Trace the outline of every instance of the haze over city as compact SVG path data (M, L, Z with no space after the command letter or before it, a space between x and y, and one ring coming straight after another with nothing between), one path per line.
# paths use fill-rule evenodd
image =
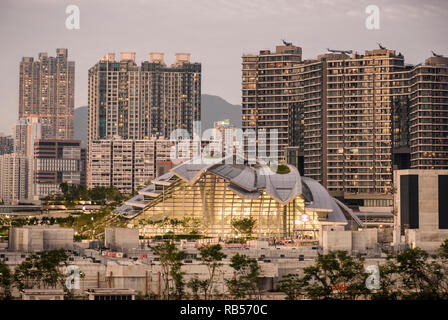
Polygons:
M106 313L162 314L165 319L191 318L226 319L281 319L281 314L306 316L306 306L312 318L323 313L363 316L366 304L359 313L351 307L366 299L374 303L400 301L395 318L404 318L403 312L421 308L420 300L448 301L448 57L448 0L35 0L0 0L0 38L2 46L0 65L0 304L3 311L6 301L13 301L11 313L35 312L36 308L17 308L18 300L96 301L121 301L108 307L88 304L104 318ZM147 301L127 307L124 301ZM373 310L392 316L382 306ZM79 311L92 316L85 305Z
M47 52L52 56L57 48L68 48L70 59L76 63L75 89L75 108L87 105L87 70L93 66L106 52L136 51L136 62L147 60L149 52L165 52L165 58L168 64L173 63L175 52L190 52L192 61L202 62L202 93L218 95L233 104L241 104L241 57L243 53L256 53L261 48L273 48L284 39L303 48L304 59L326 52L326 48L351 49L360 52L377 47L377 42L403 53L407 63L419 64L431 55L430 49L442 54L448 54L448 48L443 32L448 29L448 4L444 1L374 1L381 11L380 30L368 30L365 26L365 8L373 1L285 0L230 1L226 0L146 1L38 1L21 1L5 0L0 5L0 38L2 42L2 50L0 88L2 116L0 120L0 132L10 133L12 126L17 119L18 97L18 64L23 56L37 57L38 52ZM80 30L68 30L65 25L66 16L65 9L72 3L80 8Z

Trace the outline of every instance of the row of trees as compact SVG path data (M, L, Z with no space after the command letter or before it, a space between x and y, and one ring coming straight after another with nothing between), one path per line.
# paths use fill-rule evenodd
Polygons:
M81 185L72 185L64 182L60 184L61 193L51 194L41 200L52 202L58 202L66 204L68 206L76 204L76 202L81 201L92 201L95 203L105 204L109 201L112 201L118 203L122 202L126 197L117 188L113 187L96 187L89 189Z
M21 291L25 289L42 288L55 288L62 285L65 282L66 276L62 271L62 267L66 266L68 257L65 251L61 249L62 250L53 250L29 255L25 260L12 271L5 263L0 261L0 299L11 299L11 292L14 287Z
M408 249L401 253L394 255L389 253L385 261L378 266L379 273L374 275L366 270L365 260L360 256L352 256L345 251L331 251L326 254L319 254L314 264L304 268L302 272L285 276L278 284L277 288L279 292L285 293L288 300L309 299L341 299L354 300L358 299L391 300L401 299L408 300L448 299L448 239L440 248L436 254L430 254L420 248ZM182 271L183 261L186 257L185 252L178 249L173 242L165 242L152 248L155 254L159 256L162 269L164 284L161 299L184 299L188 298L199 299L221 298L223 293L215 290L217 279L223 276L222 265L222 260L227 258L219 244L200 248L201 264L207 267L208 275L206 279L193 278L188 281L185 280L185 272ZM261 294L259 283L261 269L256 259L237 254L231 258L230 265L234 273L233 277L227 279L223 278L228 296L235 299L260 298ZM372 284L376 282L377 287L368 286Z
M373 274L366 272L365 261L359 256L352 256L344 251L333 251L326 254L320 254L313 265L304 268L301 273L287 275L278 283L278 290L285 293L288 300L307 299L336 299L411 300L448 299L448 239L440 248L437 254L431 255L419 248L409 249L397 255L388 254L385 263L379 265L378 288L372 289L367 285ZM186 280L182 267L187 256L185 252L181 250L170 240L152 247L153 252L159 257L164 283L160 299L206 299L221 298L224 292L215 288L219 279L223 279L228 295L235 299L260 298L261 294L259 283L261 269L256 259L237 254L231 258L230 266L233 270L233 277L225 279L222 268L226 255L219 244L199 248L201 264L207 268L209 274L204 280L197 277ZM63 285L66 278L62 271L62 267L67 265L68 256L64 250L54 250L46 252L31 254L13 271L4 263L0 261L0 299L11 299L11 290L15 287L19 290L38 288L54 288Z
M198 238L201 234L201 220L198 218L186 218L182 220L178 219L165 218L160 220L139 219L139 225L150 225L154 227L159 234L164 234L164 238L170 239L185 238ZM239 237L239 241L244 242L253 238L254 231L256 226L256 220L251 217L247 218L235 218L231 220L231 224L234 234Z
M304 299L359 299L392 300L400 299L409 300L448 299L448 240L442 244L437 254L432 255L419 248L409 249L397 255L388 254L385 263L378 266L379 272L377 280L379 285L377 289L370 290L366 283L372 279L372 274L365 270L364 260L358 256L353 257L344 251L336 251L323 255L319 255L314 265L304 268L303 274L288 274L279 284L279 290L285 293L288 300Z
M166 241L156 246L152 247L153 252L159 257L163 275L164 286L161 295L161 299L185 299L190 297L194 299L209 299L222 297L222 293L214 289L218 278L223 275L222 266L222 262L227 256L222 252L222 248L219 244L215 245L206 246L199 248L201 263L208 269L208 276L206 279L192 278L188 281L185 280L185 272L182 271L183 261L187 257L185 252L178 249L176 245L170 241ZM224 280L230 295L236 299L247 297L252 297L260 294L258 288L258 279L260 275L260 267L255 259L236 254L231 259L231 266L234 270L234 278Z

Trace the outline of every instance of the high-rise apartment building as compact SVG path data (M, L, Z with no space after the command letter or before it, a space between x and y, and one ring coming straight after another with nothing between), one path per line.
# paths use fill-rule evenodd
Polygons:
M149 53L149 61L143 61L139 67L135 61L135 53L131 52L120 53L119 62L115 58L115 54L109 53L89 70L89 126L88 186L114 186L125 192L132 192L139 186L154 178L154 166L156 158L152 149L144 151L147 145L154 149L153 136L169 137L175 129L186 129L192 137L193 131L193 122L201 120L201 63L190 63L190 54L182 53L175 54L175 62L170 66L165 65L163 53ZM153 164L149 164L143 157L149 157Z
M27 158L28 160L28 199L35 199L34 172L34 147L35 141L42 138L44 130L48 130L49 124L42 125L42 120L39 116L33 115L32 116L19 118L13 129L14 143L14 152Z
M176 129L185 129L192 133L194 121L200 121L201 105L201 63L190 63L190 54L176 54L174 64L168 67L164 62L164 53L151 53L148 61L143 61L139 67L135 61L135 53L121 53L119 62L115 58L115 54L109 53L89 70L89 87L88 91L89 101L89 141L110 138L118 136L124 139L147 139L154 135L169 137L172 131Z
M14 152L19 153L28 157L33 157L34 153L34 144L37 139L42 139L43 135L44 128L48 128L48 125L42 126L41 119L37 116L32 116L28 117L19 118L19 119L13 129L14 137L15 141L14 146Z
M355 53L351 56L343 52L320 55L317 60L304 62L299 71L300 87L300 110L303 114L303 128L304 174L322 182L332 194L347 198L354 194L387 194L392 188L392 142L391 119L392 102L403 94L404 80L401 75L405 73L404 57L392 50L381 49L366 51L364 55Z
M324 185L332 195L366 206L391 205L393 185L392 169L448 169L448 58L437 55L416 66L405 64L403 54L381 47L376 50L369 50L362 54L339 50L333 50L314 59L288 64L289 69L263 70L258 62L264 52L271 56L269 51L262 51L257 56L243 55L243 125L247 128L267 127L263 121L266 116L260 114L260 106L266 106L268 101L282 100L290 102L288 114L285 107L280 117L289 124L288 134L282 144L286 146L280 152L298 163L303 163L304 175L315 179ZM282 96L275 96L275 91L262 91L260 87L290 88L281 92ZM266 83L261 84L260 75L264 78L267 72L278 73L277 77L271 76ZM295 47L288 43L291 51ZM270 67L278 66L271 62Z
M46 53L40 53L37 62L31 57L24 57L20 63L19 72L19 118L23 117L38 116L43 125L48 125L43 133L43 137L47 139L73 139L74 103L74 85L75 63L68 60L68 49L56 49L56 57L51 57Z
M410 91L408 117L409 128L410 168L415 169L448 169L448 57L435 56L426 59L425 63L415 66L410 73Z
M258 134L259 130L266 130L266 151L268 154L272 144L277 144L278 152L281 158L283 157L285 148L290 145L291 136L292 134L290 126L290 112L298 103L298 86L296 69L296 65L301 62L302 56L302 49L286 42L285 45L277 46L275 52L268 50L262 50L257 54L244 54L242 58L242 124L243 130L255 129L257 143L259 139ZM249 157L258 155L257 149L247 144L246 138L245 147L245 153ZM278 133L277 139L270 139L270 130L277 129Z
M226 156L240 152L242 149L241 141L237 138L236 130L239 129L232 125L229 119L226 119L221 121L215 121L214 126L211 130L210 142L202 147L202 149L206 148L205 152L212 157L212 153L216 153L216 156Z
M28 187L29 179L29 159L21 154L12 153L10 154L0 155L0 202L9 205L13 204L18 201L29 199L29 185Z
M34 160L33 166L34 170L33 175L34 181L34 197L40 198L44 197L51 193L56 193L60 191L60 184L64 183L76 185L85 184L85 167L86 163L85 154L81 147L81 141L77 140L37 140L34 145Z
M90 145L90 157L91 161L88 179L88 187L90 188L99 186L106 187L112 186L125 193L130 193L146 185L159 174L164 173L157 169L160 164L164 166L170 159L170 153L173 143L169 140L153 137L149 139L133 140L116 137L111 139L102 139L92 141Z
M0 155L13 153L14 149L14 138L11 136L6 136L2 133L0 133Z

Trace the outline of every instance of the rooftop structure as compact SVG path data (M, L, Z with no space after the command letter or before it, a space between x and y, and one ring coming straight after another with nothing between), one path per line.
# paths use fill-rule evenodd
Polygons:
M51 226L33 226L11 227L9 231L9 236L8 251L37 252L56 249L60 249L71 250L73 247L73 240L74 230L70 228L62 228L57 225Z

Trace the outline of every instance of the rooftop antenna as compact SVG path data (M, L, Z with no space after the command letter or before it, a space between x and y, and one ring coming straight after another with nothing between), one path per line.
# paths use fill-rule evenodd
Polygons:
M351 50L339 50L326 48L328 49L326 50L332 53L350 54L352 54L353 51Z
M384 50L388 49L386 47L381 45L381 43L377 43L380 49Z
M290 42L288 42L283 39L281 39L284 45L287 46L292 46L292 43Z
M435 53L432 49L431 52L432 53L434 57L444 57L442 56L444 55L440 54Z

